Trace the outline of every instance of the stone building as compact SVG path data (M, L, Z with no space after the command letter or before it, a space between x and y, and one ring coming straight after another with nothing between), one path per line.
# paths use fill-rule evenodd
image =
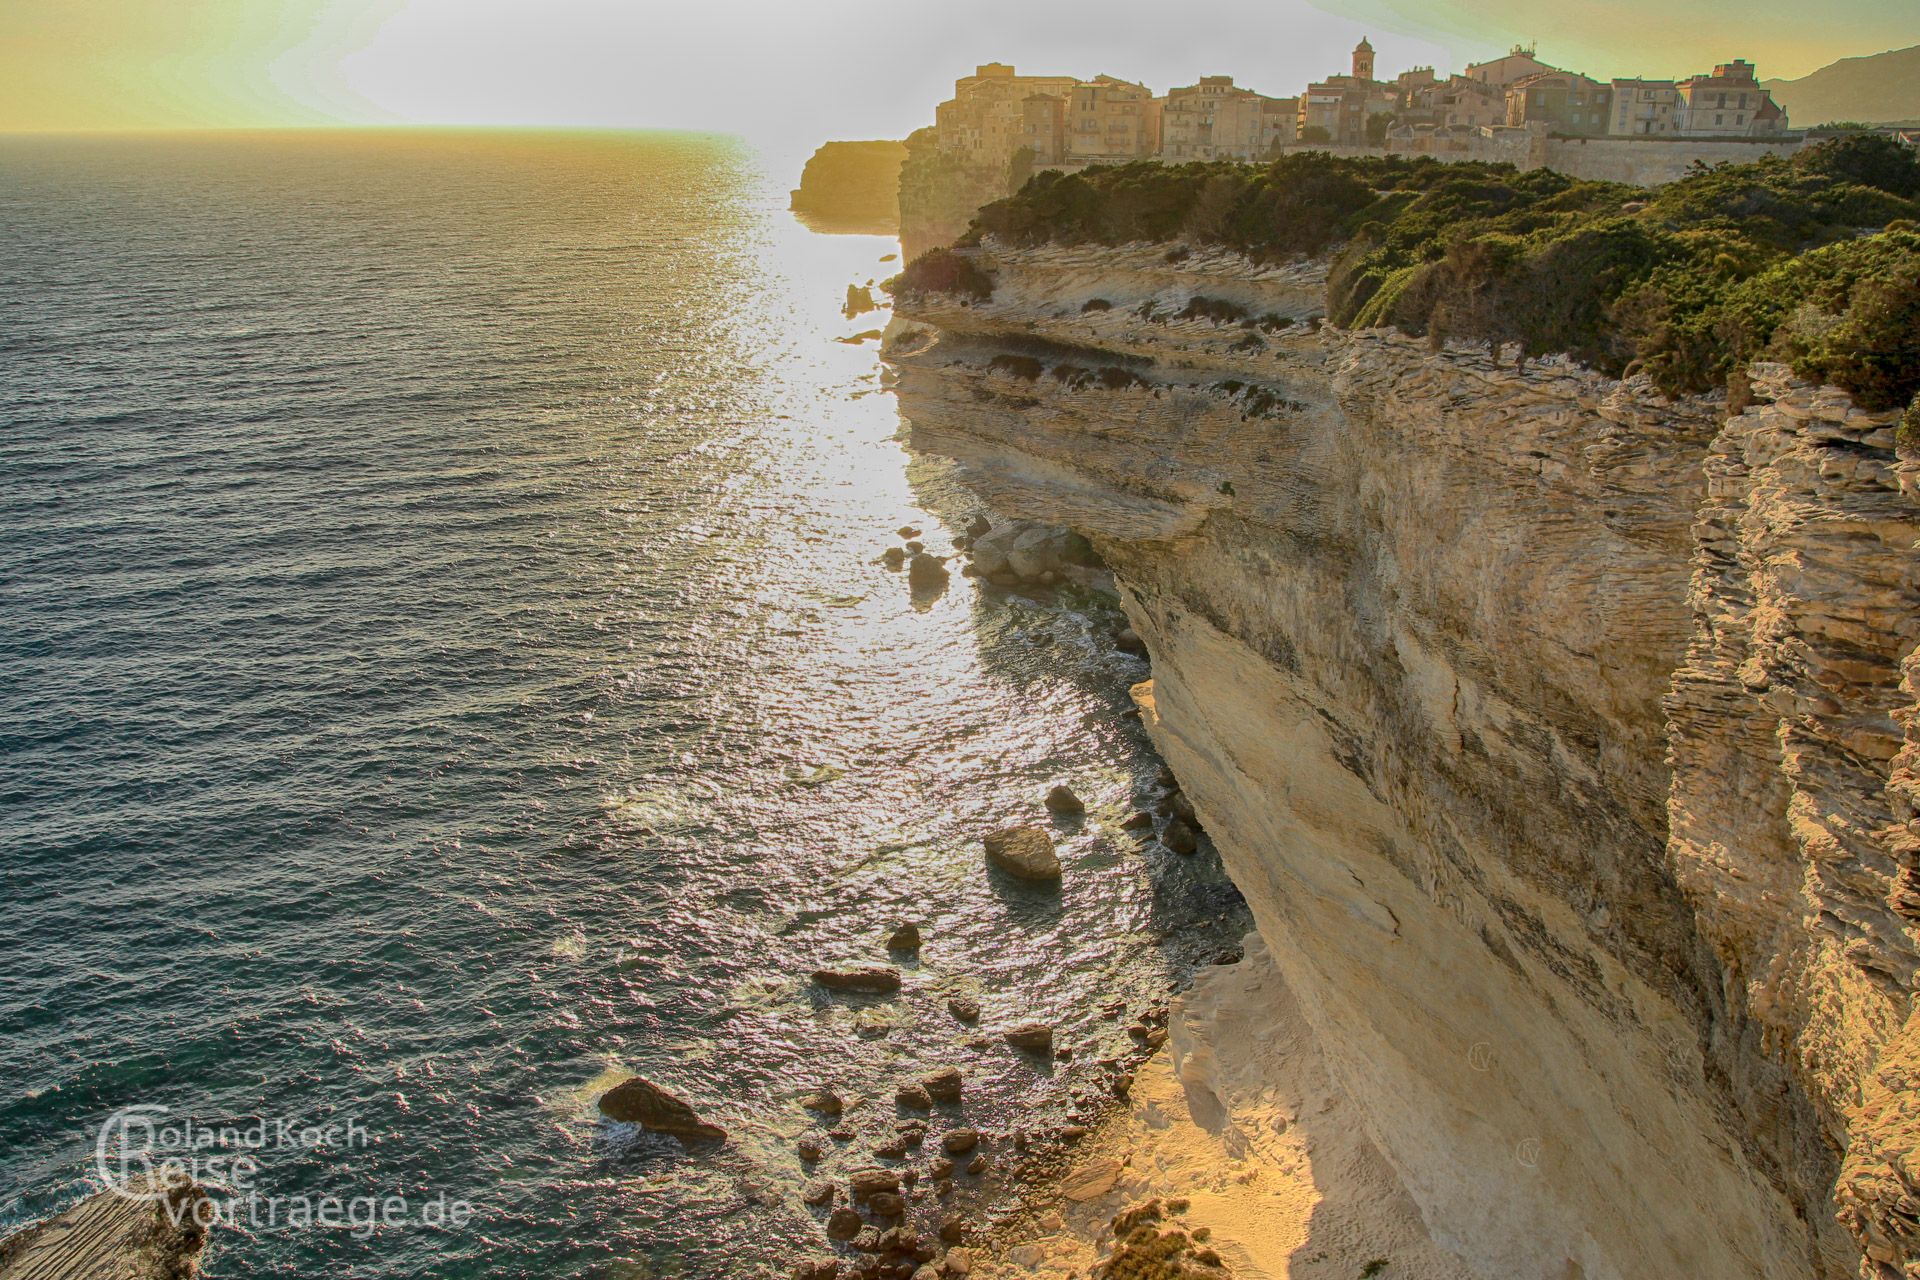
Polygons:
M1716 66L1712 74L1692 77L1677 84L1678 98L1679 134L1692 137L1745 137L1778 134L1787 130L1787 116L1757 79L1753 64L1738 58L1730 63Z
M1057 99L1064 103L1079 80L1071 76L1019 76L1011 65L990 63L978 67L975 74L957 79L953 98L938 105L935 114L936 143L941 151L958 153L985 164L1006 163L1021 146L1030 146L1051 127L1046 121L1050 107L1030 105L1030 99L1037 97Z
M1058 159L1073 163L1120 162L1152 156L1161 149L1161 104L1146 86L1102 74L1093 80L1074 85L1063 107L1063 144Z
M1160 106L1161 157L1170 162L1231 158L1248 159L1266 156L1275 144L1293 141L1298 99L1270 98L1236 85L1229 76L1208 76L1194 85L1171 89Z
M1360 146L1368 144L1368 121L1376 115L1392 115L1401 104L1397 86L1374 80L1374 50L1364 38L1352 53L1350 73L1310 84L1299 100L1297 119L1299 139L1304 142L1322 142L1345 146Z
M1508 55L1482 63L1469 64L1462 73L1465 78L1477 81L1502 91L1523 78L1561 70L1536 58L1534 48L1515 45Z
M1529 75L1510 84L1506 91L1506 124L1511 127L1544 126L1549 133L1572 136L1600 136L1608 133L1612 88L1577 72L1552 71Z
M1671 137L1679 131L1679 94L1674 80L1616 79L1611 82L1612 95L1608 133L1614 136L1650 137Z
M1446 81L1434 81L1430 73L1426 79L1409 82L1408 77L1401 77L1401 103L1395 114L1397 123L1408 125L1424 125L1439 129L1471 129L1504 125L1506 121L1506 98L1503 90L1491 84L1460 75L1450 76Z

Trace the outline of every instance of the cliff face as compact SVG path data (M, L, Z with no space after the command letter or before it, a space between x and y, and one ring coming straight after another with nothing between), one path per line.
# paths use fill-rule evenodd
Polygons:
M1778 378L1737 418L1550 363L1517 373L1476 354L1318 328L1322 275L1200 254L1172 263L1162 249L1050 249L987 254L1000 285L986 304L903 300L886 344L916 446L956 457L980 492L1010 514L1071 524L1107 558L1154 663L1146 718L1225 858L1337 1083L1440 1242L1488 1278L1852 1276L1866 1254L1891 1277L1920 1259L1912 1168L1920 1121L1909 1087L1920 1041L1906 1026L1915 945L1907 914L1919 751L1904 735L1914 694L1916 510L1887 423Z
M900 174L906 158L906 145L900 141L827 142L817 149L804 167L799 187L791 192L790 206L793 211L823 224L823 230L847 229L882 233L896 231L899 225L898 187Z
M982 205L1009 195L1016 185L1011 172L1005 165L981 164L938 148L933 128L918 130L906 142L906 159L899 176L898 201L903 259L909 261L934 247L949 245L966 230Z

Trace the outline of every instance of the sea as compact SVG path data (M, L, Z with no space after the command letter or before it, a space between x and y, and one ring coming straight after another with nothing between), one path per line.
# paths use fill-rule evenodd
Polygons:
M1112 647L1116 607L1093 592L1000 593L956 572L944 591L917 591L878 558L909 524L937 555L983 506L937 457L917 456L871 339L886 314L845 315L846 290L897 271L894 240L811 231L785 210L789 175L738 139L663 133L313 131L0 140L0 1233L160 1167L190 1167L224 1203L204 1264L217 1277L735 1277L777 1272L828 1248L805 1182L866 1164L894 1128L894 1085L949 1063L966 1074L962 1122L1003 1137L1074 1109L1100 1057L1126 1050L1125 1026L1238 934L1245 910L1210 850L1185 859L1118 829L1159 768L1127 695L1149 667ZM1058 893L1008 883L983 865L980 836L1015 821L1048 821L1039 799L1057 781L1087 799L1087 818L1056 822L1066 873ZM700 1149L600 1118L597 1096L633 1072L672 1088L731 1136ZM807 975L843 963L898 963L905 989L881 999L824 994ZM799 1163L795 1142L832 1126L798 1100L824 1086L849 1104L818 1171ZM1028 1018L1054 1023L1071 1062L1009 1050L995 1031ZM987 1221L1015 1200L1001 1184L962 1176L958 1199ZM905 921L925 935L918 958L887 957L883 939ZM946 1011L953 994L981 1002L978 1028Z

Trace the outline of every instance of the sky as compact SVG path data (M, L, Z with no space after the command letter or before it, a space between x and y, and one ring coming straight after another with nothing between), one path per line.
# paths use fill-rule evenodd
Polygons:
M1105 72L1164 88L1215 73L1276 96L1296 93L1309 80L1345 68L1348 50L1364 34L1375 47L1383 79L1412 64L1454 70L1525 41L1549 62L1599 76L1686 74L1738 56L1757 62L1762 77L1802 75L1834 60L1916 42L1915 0L1824 0L1813 19L1804 0L965 0L391 0L0 0L0 131L370 124L658 127L734 133L781 150L830 138L899 137L932 120L932 108L976 62L1011 61L1024 71L1091 76Z

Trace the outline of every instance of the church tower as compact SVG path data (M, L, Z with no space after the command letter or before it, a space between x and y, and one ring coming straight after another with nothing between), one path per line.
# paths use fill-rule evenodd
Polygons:
M1374 77L1375 56L1373 48L1364 37L1352 52L1352 74L1354 78L1365 81L1372 81Z

